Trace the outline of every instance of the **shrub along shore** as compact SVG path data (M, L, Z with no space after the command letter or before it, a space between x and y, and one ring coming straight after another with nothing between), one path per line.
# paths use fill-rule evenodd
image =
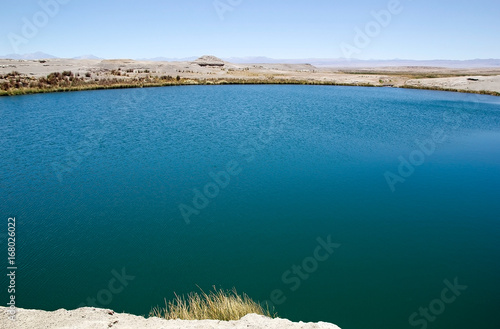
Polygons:
M0 75L0 87L0 96L9 96L59 92L111 89L138 88L192 85L226 85L230 84L249 85L275 85L279 84L300 85L321 85L344 86L383 87L390 87L431 90L480 94L500 96L500 93L495 91L445 88L440 87L411 85L405 84L397 86L384 84L382 80L378 83L348 82L338 82L329 80L297 79L288 77L268 76L264 78L256 77L199 78L185 78L178 75L174 77L167 75L158 76L150 75L145 77L125 78L120 77L120 72L111 72L119 77L92 78L90 74L82 75L67 71L51 73L45 77L31 77L15 71L4 75Z
M86 76L75 75L72 71L55 72L51 73L46 77L36 78L23 75L15 71L0 77L4 82L0 83L0 96L9 96L59 92L108 89L137 88L195 85L253 85L257 84L264 85L275 85L279 84L300 85L356 86L367 87L386 87L389 85L366 83L341 83L333 81L303 80L299 79L275 77L257 78L184 78L179 75L175 77L169 76L152 76L129 79L123 79L115 77L111 78L91 79L90 75ZM390 85L390 87L458 92L482 94L487 95L500 96L499 92L482 90L480 91L410 85L394 86Z

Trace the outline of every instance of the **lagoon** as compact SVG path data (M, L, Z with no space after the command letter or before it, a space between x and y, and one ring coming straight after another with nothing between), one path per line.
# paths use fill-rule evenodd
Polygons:
M500 99L492 96L387 88L283 85L241 86L193 86L30 95L0 99L0 216L4 218L0 238L6 246L7 218L16 216L18 307L49 310L73 309L85 304L142 315L172 296L215 286L247 293L253 299L273 302L279 315L294 321L327 321L345 328L498 328L500 231ZM5 276L0 283L7 286Z

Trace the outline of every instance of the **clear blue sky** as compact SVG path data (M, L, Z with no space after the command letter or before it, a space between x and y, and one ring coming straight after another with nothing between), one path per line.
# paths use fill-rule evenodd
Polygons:
M99 0L63 0L69 3L60 6L59 12L45 22L39 0L21 0L17 1L3 1L0 13L0 54L15 53L29 53L40 51L62 57L72 57L85 54L93 54L100 57L113 58L187 57L211 54L221 57L265 56L276 58L333 58L344 57L340 47L342 43L354 45L355 27L363 28L374 19L369 13L387 8L390 0L288 0L284 1L262 0L216 0L224 4L241 2L225 13L222 21L214 6L214 0ZM351 57L363 59L455 59L500 58L500 0L400 0L402 12L393 16L389 25L381 28L380 33L370 39L370 44ZM22 36L23 18L31 22L37 12L40 26L38 32ZM26 38L14 49L9 38L14 34ZM40 0L46 2L57 0Z

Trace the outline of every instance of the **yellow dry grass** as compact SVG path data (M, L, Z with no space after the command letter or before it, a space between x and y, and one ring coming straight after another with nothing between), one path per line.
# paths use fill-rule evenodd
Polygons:
M214 285L214 290L206 294L200 287L201 293L192 292L186 296L179 296L175 294L176 298L171 301L165 301L165 308L156 307L151 310L150 316L163 318L169 320L179 319L184 320L204 320L209 319L227 321L240 319L245 315L254 313L271 317L276 317L276 314L272 314L269 309L265 309L245 294L239 295L234 287L231 291L217 290Z

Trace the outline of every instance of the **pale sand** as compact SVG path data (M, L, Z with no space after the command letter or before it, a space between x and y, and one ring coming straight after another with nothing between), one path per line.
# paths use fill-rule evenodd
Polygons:
M193 82L218 79L229 79L276 81L298 80L307 82L358 85L389 86L399 87L403 86L448 89L457 89L461 91L483 91L500 93L500 68L455 69L430 67L390 67L368 68L318 68L308 64L236 64L225 62L216 58L205 57L205 59L189 62L161 62L128 60L126 59L106 60L47 59L45 63L37 60L6 60L0 59L0 75L4 75L13 71L17 71L24 75L38 78L44 77L53 72L71 71L84 77L87 72L91 74L87 81L115 78L125 83L135 78L170 76L174 77L179 76L185 79L193 79ZM450 77L425 79L425 75L466 75ZM120 76L112 75L111 70L118 70L127 76ZM222 66L200 66L211 62ZM476 78L480 81L471 81L466 78ZM0 83L7 80L0 79Z
M500 75L498 76L472 76L460 77L444 78L422 79L415 79L409 80L405 83L410 86L425 87L437 87L445 89L453 89L477 91L485 90L492 91L500 92ZM479 80L477 81L468 80L469 78L475 79Z
M56 328L60 329L64 328L81 329L135 329L146 328L157 329L161 328L168 329L206 329L210 328L219 329L233 328L231 329L246 329L267 328L286 329L290 328L297 329L341 329L337 326L332 324L322 322L316 323L294 323L288 320L282 319L272 319L262 316L254 314L247 315L238 321L225 321L207 320L199 321L167 320L156 318L151 318L147 319L143 317L122 313L116 313L110 310L93 308L88 307L70 311L62 309L52 312L33 310L17 309L18 312L15 321L10 320L7 313L8 308L4 307L0 307L0 329L49 329Z

